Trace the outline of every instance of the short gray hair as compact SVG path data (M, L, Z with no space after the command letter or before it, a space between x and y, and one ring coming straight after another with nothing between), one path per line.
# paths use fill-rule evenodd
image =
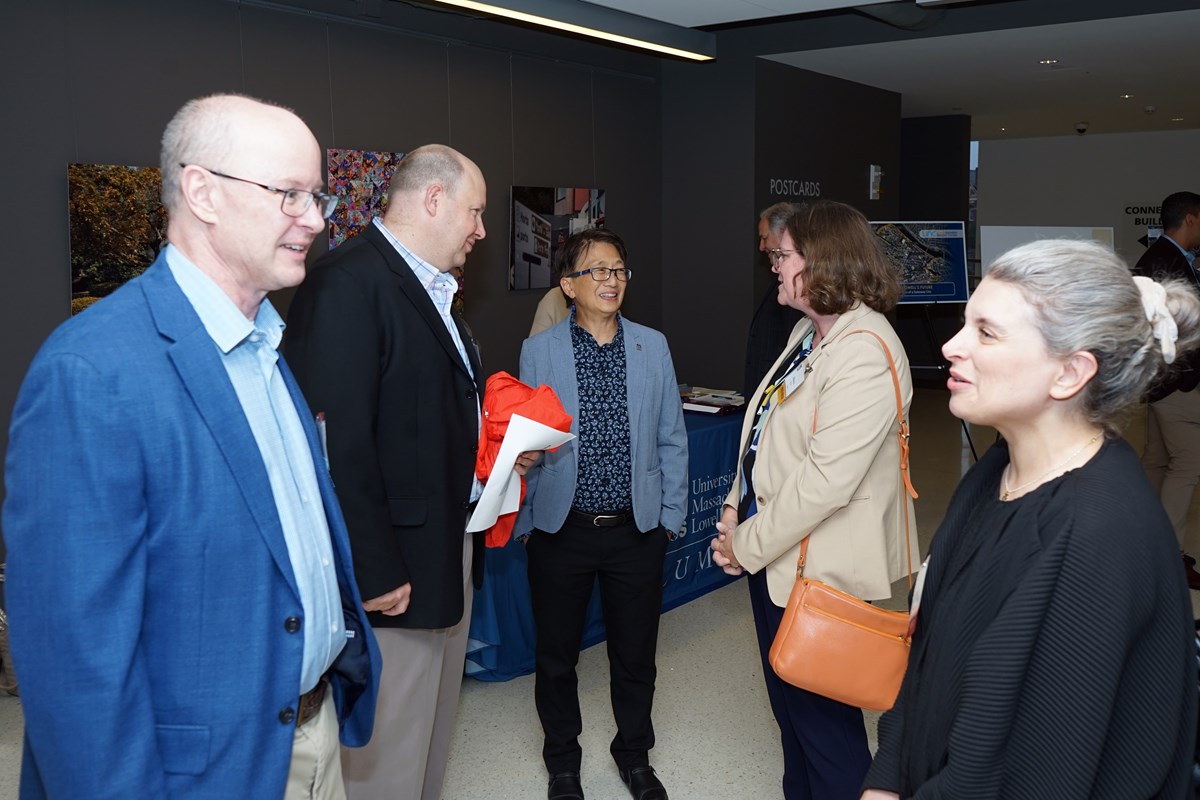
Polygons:
M1081 411L1087 420L1103 427L1110 433L1117 433L1119 415L1142 398L1151 382L1165 369L1161 349L1145 316L1140 293L1128 268L1110 248L1094 242L1074 240L1043 240L1017 247L1001 255L988 269L986 278L1014 285L1033 309L1034 321L1052 355L1061 358L1081 350L1094 354L1098 364L1097 373L1081 393ZM1200 346L1200 297L1192 286L1182 281L1166 281L1167 307L1178 326L1177 354L1181 355Z
M803 207L799 204L788 202L781 202L772 205L760 212L759 219L767 221L770 232L777 237L781 236L789 218Z

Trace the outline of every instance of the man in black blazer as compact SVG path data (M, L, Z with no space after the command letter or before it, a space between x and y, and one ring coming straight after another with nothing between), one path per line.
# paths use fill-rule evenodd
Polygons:
M472 595L482 578L482 537L464 533L469 513L482 488L474 473L484 376L475 342L451 302L458 285L448 271L463 266L475 243L484 237L485 180L478 167L459 152L437 144L412 150L399 164L392 179L387 210L360 235L319 259L291 302L285 345L287 356L315 414L323 415L331 473L345 513L359 588L383 654L383 671L372 747L342 754L348 798L436 800L440 795L463 669Z
M1149 398L1146 445L1142 463L1169 516L1183 551L1188 512L1194 491L1200 480L1200 392L1196 391L1200 381L1200 355L1194 354L1175 366L1167 378L1152 389ZM1164 232L1139 259L1134 269L1135 274L1160 279L1177 278L1200 288L1200 281L1193 265L1194 249L1200 246L1200 195L1190 192L1176 192L1162 202L1161 216ZM1195 569L1195 559L1184 552L1183 558L1190 588L1200 591L1200 574Z

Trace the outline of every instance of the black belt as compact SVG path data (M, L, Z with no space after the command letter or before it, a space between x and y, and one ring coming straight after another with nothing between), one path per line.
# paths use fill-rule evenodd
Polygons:
M568 519L576 523L599 527L615 527L623 525L633 520L634 515L632 510L595 514L582 512L572 508L568 514Z
M318 682L314 688L300 697L296 719L296 726L301 727L317 715L322 706L329 683L329 678L327 673Z

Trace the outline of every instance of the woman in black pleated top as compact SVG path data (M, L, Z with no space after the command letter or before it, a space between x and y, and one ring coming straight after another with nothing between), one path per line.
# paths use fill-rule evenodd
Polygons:
M1116 432L1115 418L1143 395L1151 381L1200 338L1200 298L1184 284L1135 279L1110 249L1089 242L1042 241L1012 250L995 261L967 306L965 327L942 349L950 364L950 411L968 422L993 426L1004 436L961 481L933 543L914 597L915 630L907 673L896 704L879 722L879 749L864 784L863 800L891 798L1054 798L1182 798L1190 795L1197 722L1197 678L1191 604L1172 527L1133 450Z

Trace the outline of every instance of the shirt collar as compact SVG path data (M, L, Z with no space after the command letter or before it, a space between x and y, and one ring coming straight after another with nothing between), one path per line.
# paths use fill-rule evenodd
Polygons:
M447 272L441 271L428 262L421 258L408 248L382 223L381 218L377 217L372 220L374 225L407 262L420 283L427 293L437 290L443 291L447 288L452 288L451 295L458 291L458 284L455 278Z
M1195 255L1193 252L1185 248L1171 237L1165 233L1161 235L1168 240L1179 249L1190 264L1194 263Z
M606 345L599 345L594 336L588 331L580 326L576 321L575 307L572 305L570 310L569 319L569 327L573 339L579 337L585 337L584 340L592 343L598 347L608 346ZM608 345L611 345L623 340L623 320L618 310L616 317L617 325L616 332L613 339Z
M263 298L254 321L249 320L215 282L172 245L168 244L165 253L166 262L176 282L196 312L209 335L223 353L227 354L257 329L261 331L268 344L274 349L278 348L285 326L283 320L268 299Z

